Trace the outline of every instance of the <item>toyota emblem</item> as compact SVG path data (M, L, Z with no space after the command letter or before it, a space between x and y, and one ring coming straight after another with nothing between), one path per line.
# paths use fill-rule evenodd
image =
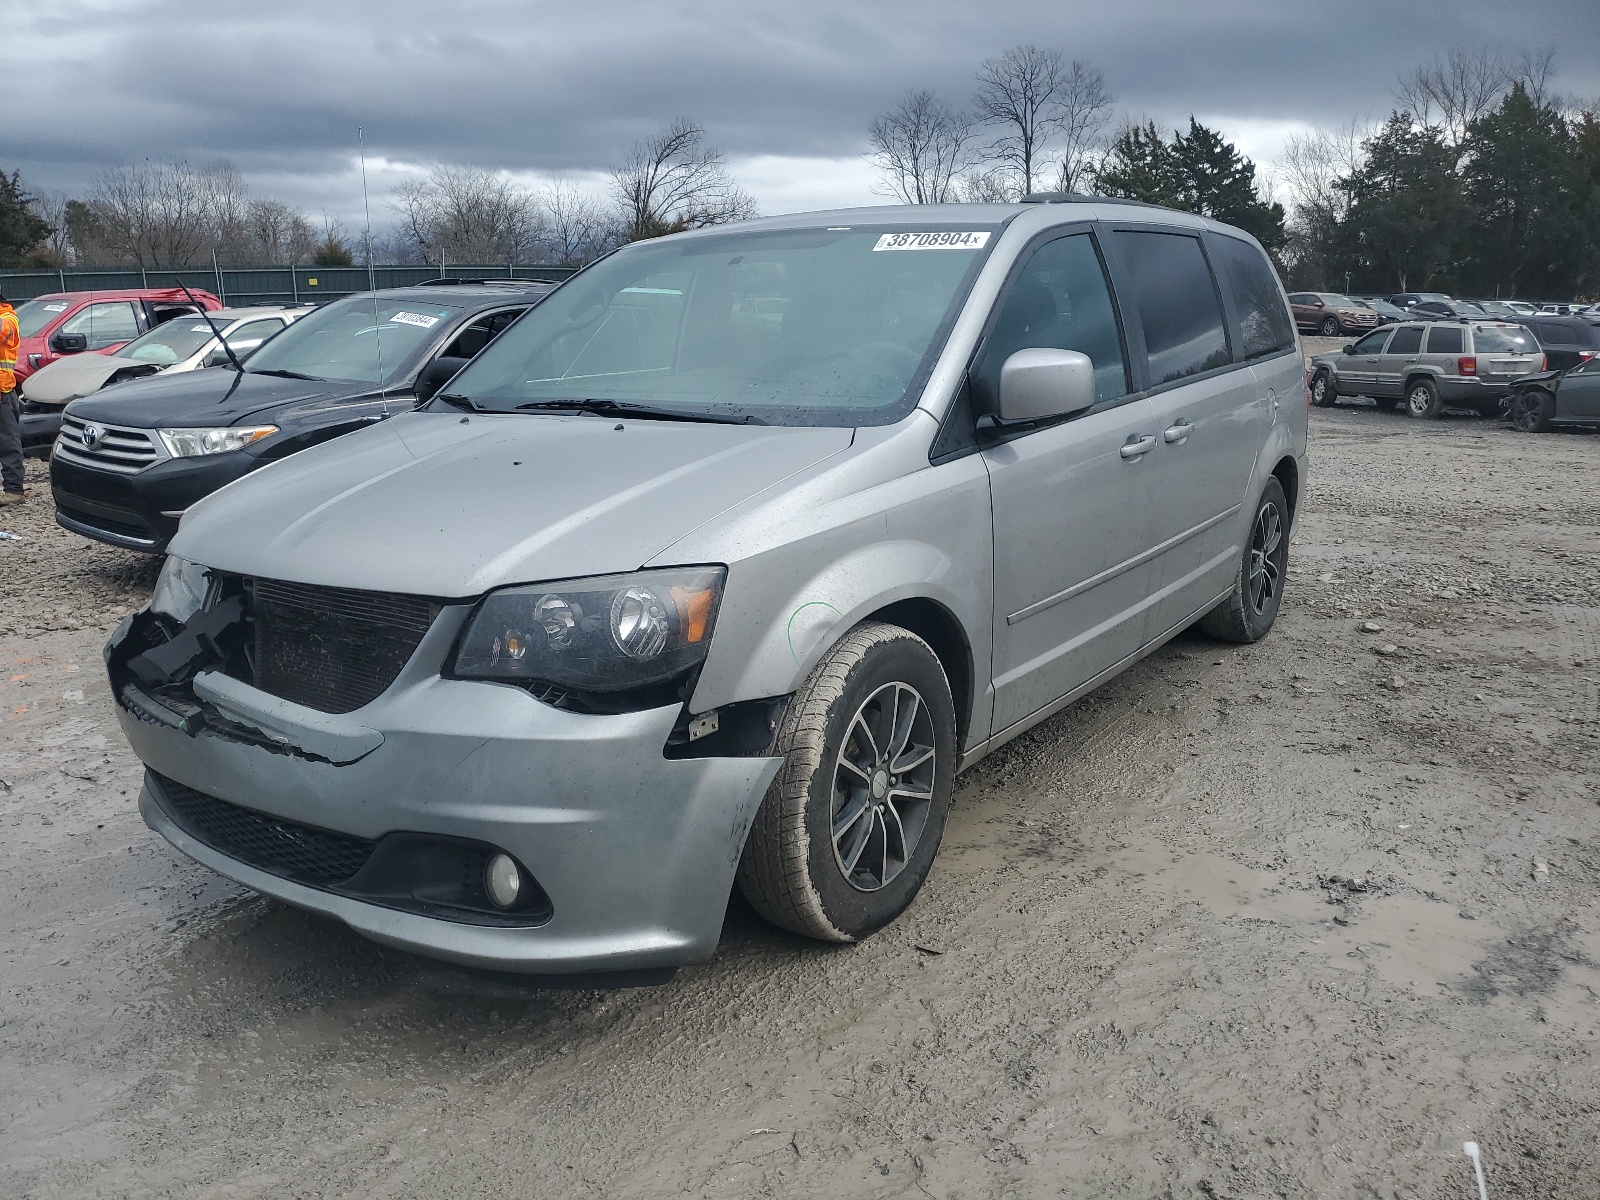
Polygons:
M82 429L80 437L85 448L92 451L96 449L105 435L105 430L95 424L89 424Z

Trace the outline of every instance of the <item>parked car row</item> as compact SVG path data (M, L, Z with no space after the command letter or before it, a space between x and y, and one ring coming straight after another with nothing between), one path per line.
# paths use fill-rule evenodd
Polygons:
M89 352L112 352L148 331L171 320L222 307L220 300L205 290L153 289L50 293L16 305L20 342L15 374L19 382L63 356Z

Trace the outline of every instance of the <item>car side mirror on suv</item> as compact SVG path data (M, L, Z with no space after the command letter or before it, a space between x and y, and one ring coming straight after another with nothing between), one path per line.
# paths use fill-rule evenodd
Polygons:
M1052 348L1025 348L1012 353L1001 367L999 417L1002 424L1032 422L1076 413L1093 406L1096 396L1094 365L1088 356L1079 352Z
M72 354L84 352L88 349L87 335L75 333L57 332L50 340L51 349L60 354Z
M1352 355L1357 353L1356 345L1353 343L1346 343L1342 348L1342 353L1346 355Z
M416 386L416 396L419 404L431 398L459 371L469 362L469 357L441 356L427 366L419 376Z

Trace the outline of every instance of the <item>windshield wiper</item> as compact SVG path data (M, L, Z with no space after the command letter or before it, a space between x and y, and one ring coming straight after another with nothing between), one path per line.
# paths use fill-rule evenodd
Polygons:
M248 373L310 381L323 382L323 378L284 369L249 369Z
M432 399L444 402L460 409L473 412L479 412L486 411L469 397L463 395L450 393L438 393Z
M516 406L517 411L532 410L586 412L605 417L633 418L659 420L735 424L767 424L754 416L740 418L599 398L587 398L580 400L560 400L523 403Z

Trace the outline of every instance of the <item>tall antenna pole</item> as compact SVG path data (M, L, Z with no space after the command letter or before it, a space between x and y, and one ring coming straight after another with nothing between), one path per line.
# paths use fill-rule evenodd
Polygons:
M373 259L369 193L368 192L364 146L364 127L358 127L358 141L363 189L366 253L369 278L369 293L372 299L377 356L377 373L384 419L388 416L387 392L384 386L382 364L382 335L375 287L375 268Z

